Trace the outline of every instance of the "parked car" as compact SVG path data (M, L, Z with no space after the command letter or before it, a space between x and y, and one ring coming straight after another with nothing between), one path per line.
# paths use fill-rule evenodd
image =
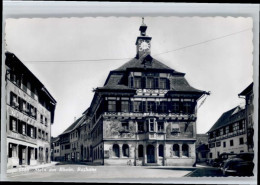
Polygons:
M239 153L241 154L237 154L233 157L225 161L222 168L221 169L224 176L234 175L235 176L252 176L253 174L254 165L253 161L254 155L253 153Z
M218 162L217 166L219 167L223 167L223 165L226 160L236 156L238 154L232 153L224 153L220 154L218 158Z

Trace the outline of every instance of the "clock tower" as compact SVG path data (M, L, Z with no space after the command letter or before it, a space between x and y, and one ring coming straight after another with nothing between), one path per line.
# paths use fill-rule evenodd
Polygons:
M150 54L151 50L151 41L152 37L147 36L146 33L147 26L146 25L144 22L144 18L142 18L142 24L139 29L140 32L140 36L138 36L136 42L137 54L136 58L143 58Z

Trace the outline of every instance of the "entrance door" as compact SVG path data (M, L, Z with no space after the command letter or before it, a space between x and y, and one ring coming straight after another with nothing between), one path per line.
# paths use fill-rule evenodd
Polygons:
M154 152L155 154L155 149L153 145L148 145L147 148L147 163L155 163L155 155Z
M21 146L19 146L19 155L18 153L19 159L19 165L24 165L26 162L26 151L25 147Z
M32 149L28 147L28 153L27 164L30 165L31 153L31 151Z

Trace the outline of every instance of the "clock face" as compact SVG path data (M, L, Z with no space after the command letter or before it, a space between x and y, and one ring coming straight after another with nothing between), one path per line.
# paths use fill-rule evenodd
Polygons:
M140 45L139 46L139 51L141 51L146 50L150 48L150 43L145 42L147 41L142 41Z

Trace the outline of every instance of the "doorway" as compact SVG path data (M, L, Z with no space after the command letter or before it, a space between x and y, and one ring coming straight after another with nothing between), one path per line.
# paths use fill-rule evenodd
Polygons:
M147 163L155 163L155 153L154 155L155 151L155 147L152 145L148 145L147 148Z

